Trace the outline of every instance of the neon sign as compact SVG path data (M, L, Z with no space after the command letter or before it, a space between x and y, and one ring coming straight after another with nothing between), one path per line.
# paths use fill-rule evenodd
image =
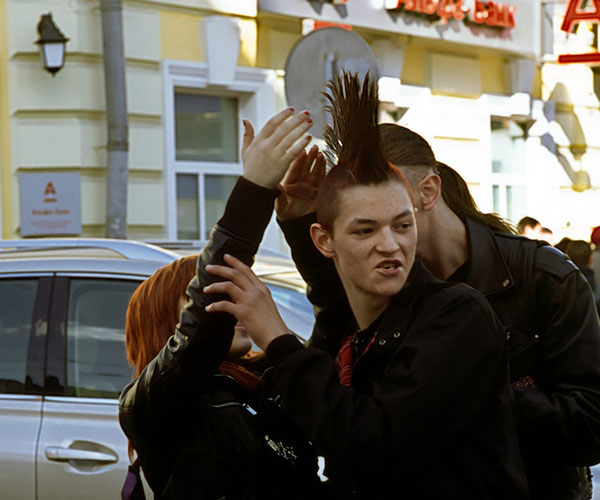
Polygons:
M600 0L592 0L594 5L594 10L584 11L580 9L582 0L570 0L560 29L570 34L574 24L583 21L600 23ZM563 54L558 56L558 62L563 64L568 63L600 63L600 52L590 52L592 53L574 54Z
M385 10L394 11L404 11L428 16L434 19L439 19L444 24L453 19L484 26L506 29L516 27L515 16L516 6L506 4L494 1L472 0L471 7L466 6L467 0L385 0Z

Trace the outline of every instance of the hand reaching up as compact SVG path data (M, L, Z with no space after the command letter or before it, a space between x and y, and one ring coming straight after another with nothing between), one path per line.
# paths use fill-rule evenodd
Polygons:
M226 294L229 298L212 303L206 307L206 312L224 312L233 315L242 324L257 346L265 350L270 342L279 336L287 334L289 330L282 319L272 298L270 291L260 280L249 267L233 256L226 254L224 258L225 265L207 265L205 270L225 280L212 283L204 288L203 292L209 294L215 293Z
M272 117L255 137L253 125L247 120L243 120L244 132L242 148L243 176L256 184L274 189L283 178L290 164L309 143L311 138L306 133L312 125L312 120L308 111L304 111L294 114L292 108L287 108Z
M276 200L275 206L278 218L283 221L299 218L315 211L318 187L326 174L326 162L324 156L315 144L307 154L303 149L294 160L283 182L279 187L281 193Z

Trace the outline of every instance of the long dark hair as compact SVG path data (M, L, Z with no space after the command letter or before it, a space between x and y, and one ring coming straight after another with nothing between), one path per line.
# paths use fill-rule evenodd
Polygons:
M408 128L393 123L387 123L379 125L384 154L391 163L404 170L407 176L415 186L427 172L433 172L439 175L442 181L442 197L449 208L460 217L470 217L485 224L495 231L516 234L516 229L507 221L496 214L481 212L472 197L465 181L456 171L447 165L437 161L430 145L423 137Z
M374 185L392 181L403 183L414 203L412 187L401 171L387 161L382 150L379 129L377 125L379 104L377 82L367 74L364 78L362 84L357 74L344 72L328 82L329 92L323 93L330 103L326 108L332 119L332 124L325 127L324 136L329 150L327 156L332 167L319 187L317 199L317 220L322 226L331 231L333 227L333 222L337 216L339 192L348 187L362 185Z

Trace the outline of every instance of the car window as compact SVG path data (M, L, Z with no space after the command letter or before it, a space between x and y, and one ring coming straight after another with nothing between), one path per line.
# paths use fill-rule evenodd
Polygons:
M314 313L312 305L303 292L268 283L267 284L269 289L283 320L291 331L299 336L304 340L308 340L312 332L314 321Z
M117 398L124 387L129 381L132 373L127 361L125 347L125 323L126 311L130 297L140 282L120 280L86 279L72 279L69 288L67 337L67 382L69 395L81 397Z
M0 393L24 393L27 362L27 355L33 310L36 296L38 283L38 279L8 279L0 281Z

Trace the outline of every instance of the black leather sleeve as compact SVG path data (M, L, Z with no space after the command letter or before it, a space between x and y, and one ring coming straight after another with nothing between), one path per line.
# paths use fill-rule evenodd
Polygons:
M514 387L513 391L515 399L516 419L520 437L528 449L538 449L542 455L555 456L564 463L575 465L591 465L600 461L600 326L591 291L583 275L561 254L552 249L543 248L537 252L534 275L535 310L530 312L541 320L539 328L541 355L543 362L542 378L538 382L539 388Z
M209 240L198 259L196 276L190 281L187 289L188 301L181 314L180 320L173 335L159 353L146 367L141 374L125 388L120 397L120 420L122 428L134 443L137 431L148 423L164 419L185 417L185 406L193 403L194 397L219 366L230 348L236 318L224 313L206 313L205 306L211 302L223 299L217 295L205 295L202 288L218 278L206 271L206 264L222 264L224 254L228 253L251 265L271 216L277 191L261 187L248 181L242 177L238 181L228 201L224 215L212 231Z

